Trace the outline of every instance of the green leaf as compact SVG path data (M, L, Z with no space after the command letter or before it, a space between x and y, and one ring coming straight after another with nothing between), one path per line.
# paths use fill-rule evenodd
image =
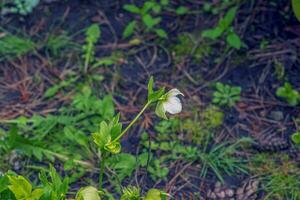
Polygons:
M113 117L115 113L114 105L113 100L111 95L106 95L101 101L101 115L102 115L104 119L109 119L113 118Z
M163 38L168 38L167 33L162 29L155 29L156 34L160 37Z
M287 82L286 82L283 87L281 87L277 88L276 93L277 96L282 98L287 101L287 103L291 106L296 106L300 101L300 93L296 90L293 89L291 84Z
M141 200L140 188L133 186L135 187L131 186L128 186L122 189L122 195L120 199L121 200Z
M121 149L121 146L119 142L118 141L114 141L120 134L122 129L122 125L123 124L119 123L119 115L118 115L111 120L110 121L108 125L105 121L102 121L100 124L100 128L98 132L92 133L92 138L93 136L94 141L100 149L100 150L104 150L108 151L112 153L119 153Z
M136 168L137 166L137 162L135 156L132 155L127 153L119 153L121 154L116 154L108 158L107 162L109 167L115 171L118 177L121 182L125 179L124 178L131 176L133 172Z
M148 90L148 101L150 101L150 97L153 93L153 91L154 79L152 75L150 78L147 86Z
M152 29L153 27L161 22L161 17L159 17L153 18L151 15L147 14L143 16L142 19L142 20L148 29Z
M157 14L161 12L161 6L158 4L157 4L151 9Z
M41 189L36 189L32 191L32 186L29 181L22 176L8 176L8 177L10 184L8 187L14 194L17 199L17 200L21 199L20 200L26 199L24 200L39 200L43 192Z
M140 8L139 8L136 6L132 4L125 4L123 7L123 9L127 11L135 14L139 14L141 12Z
M120 114L116 115L112 120L112 124L110 125L111 127L111 136L112 140L113 140L119 136L122 130L122 125L123 124L119 123L119 120Z
M96 68L100 66L109 66L115 64L115 61L111 58L113 57L102 57L104 58L97 59L91 68Z
M55 85L47 89L44 95L45 98L48 98L53 96L58 92L61 87L59 85Z
M169 0L160 0L160 4L164 6L167 6L169 4Z
M114 154L117 154L121 152L121 146L120 142L111 142L107 144L106 144L104 148L105 150Z
M231 96L236 95L240 95L242 89L240 88L242 87L231 87L231 91L230 92Z
M214 97L221 98L223 97L223 94L221 92L215 91L213 94Z
M231 33L229 33L226 38L226 40L229 46L230 46L236 49L240 49L242 44L242 43L238 35L233 32Z
M293 11L295 15L299 22L300 22L300 1L298 0L292 0L292 5Z
M162 97L163 94L164 96L165 91L164 93L164 88L162 88L157 91L153 91L154 84L154 80L152 75L149 80L147 88L148 88L148 102L152 101L153 102L157 101L158 99Z
M76 200L101 200L98 190L94 187L92 186L88 186L83 188L82 188L77 192L76 196Z
M225 30L230 26L231 26L232 23L236 15L237 9L237 7L234 7L230 9L226 14L224 18L219 21L219 27L220 27Z
M148 159L148 157L150 162L153 156L151 153L150 156L148 152L143 152L145 153L141 153L138 157L138 164L143 167L145 167L147 165Z
M100 149L104 149L106 144L110 144L109 143L111 140L110 130L108 124L104 121L103 120L100 124L100 128L99 132L93 133L92 132L92 136L94 141Z
M134 20L135 21L131 21L126 27L123 33L123 38L126 38L132 35L136 26L136 21Z
M216 85L216 89L221 92L224 92L224 84L220 83L222 82L217 82Z
M295 144L300 145L300 132L296 132L298 133L294 133L292 136L292 140Z
M43 184L44 195L43 197L47 199L63 199L63 197L65 197L68 191L69 181L68 177L62 180L62 179L58 173L57 173L55 168L54 167L50 165L49 168L50 168L49 173L50 180L48 180L46 173L43 169L39 175L39 179L41 180L42 186Z
M9 180L7 176L6 175L2 177L0 174L0 195L2 191L3 193L3 191L8 189L8 187L7 187L9 183Z
M151 9L156 5L158 4L156 2L148 1L146 2L145 2L142 9L141 8L141 13L139 13L143 16L142 17L146 15L150 9Z
M86 38L87 36L86 40L91 43L96 43L99 38L100 38L101 34L100 28L98 24L93 24L87 29L86 34Z
M33 200L39 200L43 194L43 189L35 189L32 193L30 198L28 199Z
M150 189L147 193L145 197L144 196L144 200L166 200L166 196L168 195L163 192L157 189Z
M97 24L92 24L92 25L88 27L85 33L86 36L85 41L86 39L86 44L82 46L82 50L84 54L83 53L83 57L85 60L84 65L84 69L86 70L88 69L88 65L94 61L95 47L96 42L97 42L101 35L101 31L99 25Z
M204 30L201 35L201 36L205 38L209 38L213 40L214 40L221 36L224 31L224 29L220 27L216 27L216 28Z
M176 10L176 14L179 15L183 15L187 13L188 12L188 8L184 6L179 6Z
M149 98L150 101L155 102L156 101L164 95L165 91L165 89L164 88L160 88L159 90L152 93Z

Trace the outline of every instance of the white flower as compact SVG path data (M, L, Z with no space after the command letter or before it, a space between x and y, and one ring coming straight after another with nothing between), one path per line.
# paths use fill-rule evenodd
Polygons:
M180 113L182 109L182 105L180 100L177 96L177 95L181 95L184 96L178 89L174 88L175 89L172 89L164 95L163 96L159 101L156 108L156 114L160 117L167 119L166 115L165 113L167 112L171 114L175 114Z

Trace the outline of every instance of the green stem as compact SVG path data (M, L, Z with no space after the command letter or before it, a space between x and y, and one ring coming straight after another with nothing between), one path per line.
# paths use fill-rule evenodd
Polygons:
M150 102L147 102L143 108L131 122L121 133L118 137L117 137L112 141L114 142L118 141L130 128L138 119L143 113L152 102L153 101L148 101Z
M104 169L105 169L106 153L104 150L103 152L100 153L102 153L101 156L102 160L101 158L100 168L99 181L99 190L102 191L103 185Z

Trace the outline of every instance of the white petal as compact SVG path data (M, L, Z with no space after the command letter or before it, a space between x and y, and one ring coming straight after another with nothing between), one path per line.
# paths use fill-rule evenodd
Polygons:
M169 98L170 97L175 96L180 94L180 95L184 96L182 92L181 92L176 88L171 89L168 93Z
M175 96L172 96L171 98L170 96L166 102L163 102L163 106L164 110L170 113L171 114L175 114L180 113L182 109L182 105L179 98Z

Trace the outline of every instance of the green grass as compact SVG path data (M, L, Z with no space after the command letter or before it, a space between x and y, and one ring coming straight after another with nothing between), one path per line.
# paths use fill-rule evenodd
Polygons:
M258 176L262 184L262 188L266 193L263 200L279 200L283 199L298 200L300 197L300 183L299 179L300 175L300 170L296 163L290 160L286 155L278 154L268 154L259 154L253 157L250 167L252 173Z
M243 173L248 174L248 169L246 164L247 160L244 158L236 155L237 151L242 149L245 144L249 144L252 140L248 138L242 138L231 144L228 142L224 142L220 144L214 145L213 147L203 151L204 150L200 151L199 158L202 165L200 175L202 177L206 177L208 170L212 170L217 177L221 182L224 182L223 174L232 175L236 175L236 173Z
M16 35L12 35L8 33L6 33L1 37L0 38L0 61L5 60L10 60L28 53L34 51L35 47L35 43L31 40L28 38L26 38L20 37Z

